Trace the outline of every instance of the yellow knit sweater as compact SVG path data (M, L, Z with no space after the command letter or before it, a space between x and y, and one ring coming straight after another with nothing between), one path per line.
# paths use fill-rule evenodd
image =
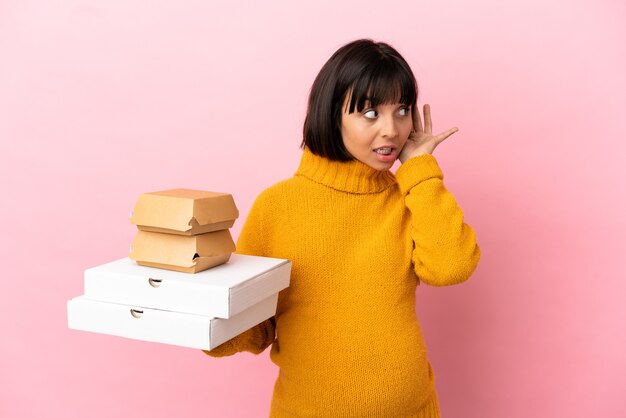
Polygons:
M433 373L415 311L415 290L420 281L436 286L453 285L467 280L478 265L480 251L473 229L465 223L463 214L454 197L444 186L442 173L434 156L429 154L411 158L399 167L395 175L389 171L378 171L359 161L337 162L314 155L306 148L295 175L263 191L254 203L237 242L237 253L289 259L292 263L291 285L279 294L276 316L206 353L217 358L243 351L259 353L271 344L270 358L279 368L270 413L270 417L404 417L437 418L439 414Z

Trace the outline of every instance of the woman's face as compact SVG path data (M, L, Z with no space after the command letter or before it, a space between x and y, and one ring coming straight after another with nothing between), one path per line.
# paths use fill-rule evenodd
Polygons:
M348 113L351 93L349 92L344 103L341 125L341 133L344 145L347 150L353 157L377 170L387 170L391 168L407 140L413 127L411 108L401 104L386 104L373 107L366 100L364 109L360 112L356 111L350 114Z

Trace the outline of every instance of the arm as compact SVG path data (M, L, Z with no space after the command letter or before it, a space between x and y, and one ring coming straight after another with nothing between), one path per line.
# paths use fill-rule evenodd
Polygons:
M443 286L461 283L469 278L477 266L481 253L474 230L464 222L464 216L454 197L443 185L443 174L433 154L423 154L406 160L398 169L396 175L405 203L411 214L411 235L414 246L412 256L415 272L421 281L434 286Z
M239 335L231 339L209 351L201 350L206 354L213 357L218 357L229 356L242 351L246 351L258 354L264 351L275 340L275 323L274 316L251 328ZM265 239L263 231L262 202L258 196L252 207L238 238L235 254L266 256Z

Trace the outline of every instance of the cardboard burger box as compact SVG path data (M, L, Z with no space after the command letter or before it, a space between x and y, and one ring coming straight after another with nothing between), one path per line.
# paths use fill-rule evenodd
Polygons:
M139 230L189 236L231 228L240 214L234 202L232 195L224 193L179 188L175 189L155 192L145 193L140 196L131 214L130 220Z
M145 193L140 196L131 214L130 221L138 227L138 232L131 246L129 257L141 265L190 273L196 273L229 261L230 254L235 251L235 245L229 230L239 214L234 202L232 195L224 193L185 189L174 189L157 192Z
M129 257L134 260L140 265L172 270L188 273L196 273L224 263L228 262L236 247L229 230L223 230L188 236L138 230L131 247Z
M289 286L291 266L290 260L234 254L229 262L193 275L185 273L137 265L128 257L85 270L85 294L67 301L68 328L142 340L210 350L237 335L274 315L276 310L279 291Z

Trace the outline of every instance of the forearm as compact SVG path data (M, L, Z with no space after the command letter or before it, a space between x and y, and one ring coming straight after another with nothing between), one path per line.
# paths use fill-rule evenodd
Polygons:
M208 356L219 357L229 356L242 351L246 351L258 354L265 350L274 340L275 336L275 327L274 316L249 329L209 351L203 350ZM267 256L267 251L265 245L263 226L264 200L262 194L257 197L251 208L237 241L235 254L239 254L261 256Z
M464 215L455 198L443 185L443 175L434 156L427 154L407 161L403 171L398 170L398 181L403 192L406 206L411 214L410 234L414 245L412 257L416 274L423 282L436 286L442 286L460 283L468 279L476 268L480 257L480 251L473 228L464 222Z

